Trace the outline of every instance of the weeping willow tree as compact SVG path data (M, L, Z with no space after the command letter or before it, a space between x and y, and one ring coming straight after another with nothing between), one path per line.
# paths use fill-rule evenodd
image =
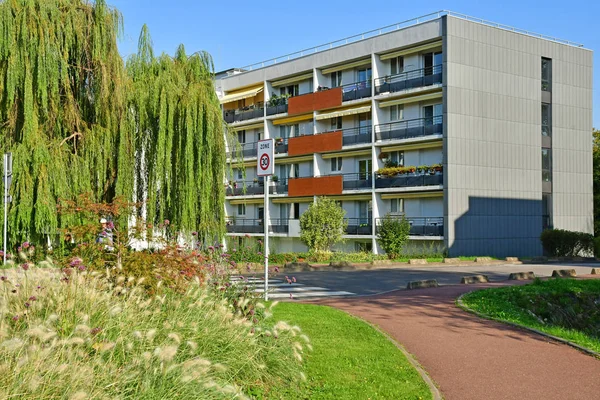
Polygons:
M144 202L144 209L137 212L147 220L156 223L166 220L182 231L197 231L200 238L206 241L219 237L223 233L224 221L224 186L225 144L223 138L223 122L219 104L214 88L212 58L204 51L187 56L183 45L179 46L173 58L165 54L155 57L148 29L144 26L140 35L137 54L129 58L126 68L131 84L129 109L135 117L136 179L136 200Z
M9 211L9 239L13 244L24 239L40 242L42 238L78 222L71 217L56 213L58 199L73 199L82 193L90 193L95 202L112 202L118 195L130 200L147 200L146 215L150 221L169 219L174 229L198 230L206 235L221 232L223 216L223 195L222 179L224 160L221 119L217 100L212 87L212 63L208 54L200 53L187 57L181 46L174 59L167 56L154 57L145 27L140 42L140 53L129 60L127 70L117 48L117 39L122 30L122 17L118 11L106 5L105 0L0 0L0 133L2 138L0 151L13 151L13 182L10 193L13 198Z

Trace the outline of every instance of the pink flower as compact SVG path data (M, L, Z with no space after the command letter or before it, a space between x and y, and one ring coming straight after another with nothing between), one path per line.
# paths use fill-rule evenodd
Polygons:
M30 244L29 242L24 242L22 245L22 247L26 249L29 248Z
M274 271L278 273L279 272L279 268L277 266L276 268L275 266Z
M295 284L296 282L296 278L294 277L292 277L292 280Z
M199 234L195 231L193 232L192 233L193 236L197 236Z
M292 293L289 294L290 299L294 298L293 297Z
M170 224L170 221L167 219L164 220L164 225L167 226Z
M19 253L20 252L22 251L22 247L20 245L18 248Z
M29 268L29 267L28 263L23 263L22 266L23 270L27 271Z

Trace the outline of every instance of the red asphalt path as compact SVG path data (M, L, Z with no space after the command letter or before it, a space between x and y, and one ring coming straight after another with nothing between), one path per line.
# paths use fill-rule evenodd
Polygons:
M462 294L479 288L501 286L505 284L483 284L479 285L447 286L438 288L407 291L397 291L373 297L334 299L317 302L338 308L360 317L378 326L406 348L426 370L441 391L444 398L449 400L490 399L600 399L600 360L585 354L567 345L549 340L540 335L499 323L482 319L458 308L453 302Z

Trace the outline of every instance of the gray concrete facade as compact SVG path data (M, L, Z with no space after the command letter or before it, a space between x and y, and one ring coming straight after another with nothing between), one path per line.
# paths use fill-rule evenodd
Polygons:
M444 148L446 169L445 200L447 246L451 255L462 255L529 256L542 254L539 237L542 230L541 113L541 57L552 58L552 196L553 227L585 232L593 232L592 137L592 51L560 44L448 16L444 38L445 76L445 131Z

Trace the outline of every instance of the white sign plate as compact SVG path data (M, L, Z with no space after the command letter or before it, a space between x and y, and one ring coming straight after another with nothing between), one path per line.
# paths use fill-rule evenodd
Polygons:
M265 139L257 142L257 176L268 176L273 175L274 167L274 139Z

